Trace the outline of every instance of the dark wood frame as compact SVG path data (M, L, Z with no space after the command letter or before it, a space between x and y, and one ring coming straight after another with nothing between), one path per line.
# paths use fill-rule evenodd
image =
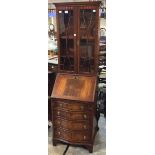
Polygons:
M56 7L56 12L57 16L56 21L57 19L57 30L58 48L58 72L65 73L82 74L91 74L87 72L84 72L80 73L79 70L79 62L80 46L78 45L80 41L80 37L79 20L74 20L74 29L76 36L74 42L74 46L75 50L74 55L74 62L75 60L74 67L74 71L65 71L60 69L60 35L59 28L60 30L59 24L59 20L58 13L60 10L73 9L74 7L74 19L79 19L80 16L79 13L80 8L93 9L97 10L96 11L96 22L95 20L96 26L96 35L97 33L95 40L95 45L94 62L95 67L94 65L95 70L94 73L90 73L93 75L96 75L98 70L98 63L99 43L99 6L101 2L99 1L94 1L90 2L77 2L59 3L54 3Z
M56 7L56 12L57 16L56 21L57 19L57 29L58 49L58 73L56 80L57 83L58 76L64 74L75 74L71 76L83 76L86 78L87 76L91 76L91 78L96 78L95 83L91 82L88 84L95 84L95 87L97 87L96 82L97 81L98 65L99 44L99 6L101 2L99 1L94 1L92 2L84 2L54 3ZM57 120L57 116L54 115L54 112L58 112L56 108L57 104L61 103L61 101L63 101L62 105L69 104L80 106L80 104L84 105L88 104L91 109L92 110L86 109L85 111L90 119L87 123L89 122L90 127L87 133L91 135L90 140L85 142L81 140L81 142L79 141L74 141L74 137L71 141L54 135L57 133L57 129L61 129L61 127L59 126L53 125L53 144L54 146L60 141L70 144L75 145L84 145L89 151L91 154L93 151L93 145L95 137L96 134L99 128L98 129L97 98L97 88L95 88L92 93L93 99L91 102L87 100L85 101L80 100L80 97L76 102L72 99L66 99L59 94L59 96L53 94L52 92L52 103L53 101L52 108L53 113L52 117L53 123L54 125ZM96 26L95 31L96 29L96 35L94 41L95 41L94 54L94 71L93 73L87 72L80 72L80 61L79 63L80 57L80 45L79 47L80 39L80 9L95 9L96 11L96 15L95 22ZM61 70L60 67L60 59L61 55L60 50L60 32L59 19L58 15L60 10L66 10L71 8L74 12L74 19L78 19L79 20L74 20L74 29L76 36L74 40L74 67L74 71ZM63 88L62 85L58 86L55 82L54 89ZM60 111L64 111L67 113L73 113L66 109L62 110L60 106ZM86 131L84 131L80 130L79 133L82 134ZM75 113L81 113L83 112L77 110ZM71 130L70 133L74 132L74 130ZM68 130L64 129L64 133ZM59 80L58 83L62 83ZM66 115L66 119L68 119L67 117ZM68 134L65 136L69 136ZM76 121L78 120L73 120Z

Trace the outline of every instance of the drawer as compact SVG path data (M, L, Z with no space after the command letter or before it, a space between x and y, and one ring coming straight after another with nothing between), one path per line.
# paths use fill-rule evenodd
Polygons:
M91 139L91 134L88 132L84 131L80 132L76 131L70 131L61 129L57 129L57 127L54 131L54 138L57 138L72 142L78 143L83 142L90 141Z
M87 112L70 112L69 117L71 120L89 120L90 118L90 114Z
M54 103L54 107L52 108L59 108L68 110L73 111L82 111L89 110L91 107L92 106L88 103L83 104L81 103L73 103L75 102L71 103L67 103L60 101L55 101Z
M59 127L70 130L86 130L90 129L90 126L89 121L70 121L62 119L57 119L55 120L54 121L54 127Z
M73 120L89 120L91 116L89 112L88 111L86 112L73 112L61 110L57 109L58 110L54 110L53 113L54 120L55 120L59 117L64 118L62 119Z

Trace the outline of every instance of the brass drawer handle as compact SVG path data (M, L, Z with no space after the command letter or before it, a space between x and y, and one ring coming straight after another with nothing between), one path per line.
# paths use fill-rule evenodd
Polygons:
M58 132L58 135L60 135L60 132Z
M60 104L60 107L62 107L62 104Z
M85 141L86 137L86 136L83 137Z
M86 125L82 126L85 128L83 129L86 129Z
M60 112L58 110L57 114L60 115Z
M85 113L84 116L85 120L87 117L87 115Z
M82 111L84 108L85 107L81 105L80 107Z

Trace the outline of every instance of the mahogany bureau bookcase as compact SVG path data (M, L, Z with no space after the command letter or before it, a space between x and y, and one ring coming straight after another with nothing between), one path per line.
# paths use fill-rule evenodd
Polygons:
M99 42L99 9L100 1L94 1L92 2L81 2L59 3L55 3L56 8L57 24L58 53L58 73L55 82L51 97L52 99L52 111L53 133L53 143L54 147L58 142L64 142L68 144L77 145L82 145L86 147L90 151L88 152L93 152L93 145L98 128L97 113L96 109L97 105L97 74L98 64Z

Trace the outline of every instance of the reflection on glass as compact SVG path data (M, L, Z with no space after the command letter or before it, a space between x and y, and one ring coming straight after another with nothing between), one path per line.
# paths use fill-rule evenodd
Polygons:
M84 9L82 10L80 10L80 72L86 72L93 73L94 71L94 62L95 44L95 40L96 30L95 32L96 23L95 25L96 10Z
M60 30L59 28L60 34L60 43L61 41L60 48L60 70L65 70L74 71L74 34L74 29L73 14L73 10L63 10L59 11L59 20Z

